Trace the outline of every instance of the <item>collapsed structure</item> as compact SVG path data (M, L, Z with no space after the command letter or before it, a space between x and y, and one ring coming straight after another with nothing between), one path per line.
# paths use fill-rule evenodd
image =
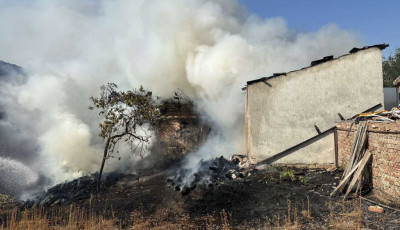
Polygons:
M207 123L203 121L200 115L196 112L193 104L189 98L185 98L182 96L177 96L163 102L161 108L161 120L156 130L156 143L154 143L155 152L156 152L160 155L165 166L175 163L181 159L185 155L196 150L200 145L204 143L211 130Z
M246 91L246 101L245 124L247 154L253 163L292 163L315 164L338 164L338 155L335 146L336 133L335 128L335 122L350 118L360 113L368 111L375 111L382 107L384 102L383 92L382 61L382 50L386 48L388 44L381 44L359 48L353 48L349 54L336 58L329 56L319 60L313 61L309 67L287 73L281 73L247 82Z

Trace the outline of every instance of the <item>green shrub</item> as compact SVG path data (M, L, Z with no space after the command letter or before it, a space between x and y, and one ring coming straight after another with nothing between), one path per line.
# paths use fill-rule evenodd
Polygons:
M311 178L306 176L302 176L301 178L300 176L300 182L305 185L308 183Z
M295 181L296 179L294 173L294 171L290 169L284 169L280 174L280 179L282 180L291 181Z

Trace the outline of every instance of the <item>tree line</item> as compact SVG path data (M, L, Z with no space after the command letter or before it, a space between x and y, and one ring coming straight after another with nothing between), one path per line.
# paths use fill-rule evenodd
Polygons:
M382 65L383 73L383 86L386 87L393 87L393 82L396 78L400 76L400 48L397 48L393 53L383 59Z

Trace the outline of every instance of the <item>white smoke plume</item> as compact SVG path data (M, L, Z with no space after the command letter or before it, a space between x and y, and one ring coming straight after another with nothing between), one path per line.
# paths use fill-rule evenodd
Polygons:
M197 154L197 158L218 156L244 152L243 133L244 94L241 90L246 81L280 72L288 71L309 65L311 61L331 54L340 55L349 51L352 47L361 45L357 36L334 25L328 25L315 32L298 32L287 27L284 18L263 19L249 13L237 1L229 0L126 0L14 1L0 0L0 59L22 66L29 75L24 83L0 83L1 102L7 114L6 123L16 130L7 135L9 139L25 140L37 148L23 149L23 155L29 158L30 167L42 174L49 176L56 182L78 176L83 169L93 172L97 170L101 159L103 143L97 136L99 117L92 111L88 110L90 96L98 96L99 86L113 81L123 90L135 88L141 85L162 97L169 97L178 87L194 99L200 112L208 118L218 132ZM114 170L120 167L120 161L110 161L105 170ZM124 161L126 166L134 162L135 158Z

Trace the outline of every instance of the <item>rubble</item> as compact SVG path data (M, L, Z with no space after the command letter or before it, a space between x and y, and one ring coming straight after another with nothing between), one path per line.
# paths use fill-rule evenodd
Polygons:
M197 184L205 184L209 187L216 186L222 182L227 179L232 180L244 178L256 173L258 169L250 169L250 162L246 156L242 155L235 155L229 160L228 160L221 156L221 157L204 161L205 160L201 160L194 169L199 169L195 172L193 172L193 169L189 169L183 168L179 169L174 175L170 176L167 180L174 189L181 192L182 196L189 194L192 190L196 188Z
M361 121L381 122L396 122L397 119L400 119L400 109L398 108L393 108L389 111L385 110L372 112L362 113L348 120L341 121L341 123L353 123L357 124Z

